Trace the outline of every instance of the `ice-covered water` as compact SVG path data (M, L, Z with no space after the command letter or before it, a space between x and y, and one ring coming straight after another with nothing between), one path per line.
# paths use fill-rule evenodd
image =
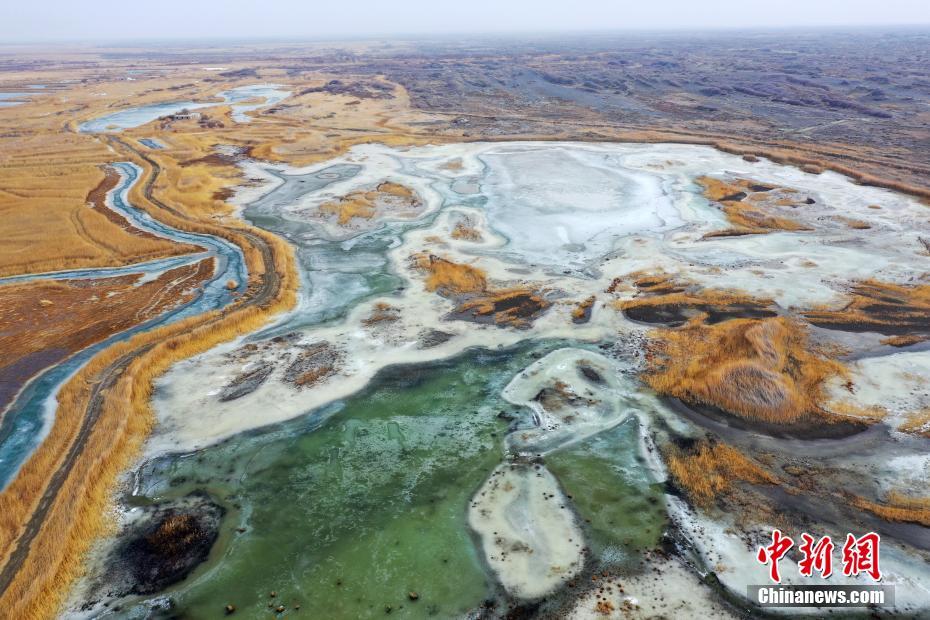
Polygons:
M921 245L918 238L927 227L926 207L911 198L877 188L860 186L832 172L816 175L763 161L755 164L705 147L669 145L599 145L522 143L453 145L396 150L376 145L358 147L337 160L297 170L250 164L249 176L266 178L265 188L251 188L241 196L245 217L286 237L297 247L304 281L299 308L263 334L269 336L295 331L304 343L326 339L345 352L346 364L334 378L316 389L294 390L276 373L256 391L233 402L219 403L214 395L240 370L227 360L240 343L232 343L181 364L163 378L158 409L164 423L150 449L191 449L246 429L286 419L359 389L384 365L444 357L470 346L500 346L535 337L574 337L597 341L643 330L598 300L590 323L576 327L570 320L571 303L557 303L528 329L520 331L444 320L453 304L426 291L409 258L421 250L476 266L501 283L527 282L567 302L602 295L613 279L636 273L666 272L713 289L735 289L773 300L784 309L842 305L850 283L866 277L900 283L912 283ZM816 230L706 239L704 234L727 227L718 209L701 197L693 180L700 175L735 175L795 189L816 203L797 208L797 218ZM353 238L338 237L314 215L321 205L356 189L369 188L384 180L410 186L427 205L417 220L378 219ZM480 242L452 239L449 233L458 217L470 213L483 234ZM398 321L379 328L364 325L379 297L398 309ZM437 328L453 335L446 343L425 351L416 346L416 333ZM831 224L836 215L855 217L871 224L869 230L853 230ZM472 184L477 191L460 193L462 180ZM266 412L260 417L252 413L257 405Z
M24 92L0 92L0 108L7 107L12 107L21 105L27 102L30 96L30 93Z
M442 508L435 524L458 553L481 553L481 563L460 564L466 596L449 595L447 574L416 574L457 604L480 605L479 564L511 600L560 593L571 578L597 567L625 569L646 610L662 610L666 598L680 608L727 616L706 588L695 600L681 595L698 580L681 562L660 565L668 581L646 579L638 563L643 550L657 547L668 519L696 537L695 562L703 571L719 571L722 584L738 595L754 556L742 538L730 536L727 523L706 519L664 495L664 470L652 437L656 429L672 428L685 435L695 432L636 378L645 327L627 320L613 303L636 293L629 285L605 292L615 280L663 272L714 290L734 289L773 300L780 311L843 306L850 284L866 277L903 284L914 284L928 225L927 208L909 197L857 184L835 173L811 174L763 160L757 163L698 146L543 143L497 143L394 149L379 145L359 146L335 160L301 169L250 162L246 174L265 181L237 195L243 217L286 237L297 249L302 278L299 306L270 328L178 364L158 381L154 403L159 422L145 455L159 465L147 493L173 495L200 487L185 472L191 461L169 455L194 451L217 466L204 488L223 488L246 526L260 523L262 533L226 547L228 554L176 593L190 611L216 606L231 587L245 583L250 602L271 585L261 562L273 562L273 541L338 514L340 531L326 530L325 545L300 545L311 555L330 549L322 565L371 581L394 613L418 618L425 609L389 596L422 550L408 544L426 497ZM462 321L451 315L456 303L427 290L412 256L422 252L481 268L497 289L528 286L548 298L552 306L523 329ZM703 198L694 179L703 175L744 178L794 189L805 199L791 215L813 230L732 237L704 238L729 226L718 208ZM381 213L351 231L320 218L320 206L352 191L370 189L387 180L413 189L425 205L414 220ZM927 351L915 347L897 357L864 359L853 370L862 403L879 402L891 389L882 378L908 375L914 395L930 381ZM321 575L299 556L290 557L291 572L270 571L301 594L354 617L383 615L385 607L367 597L352 600L320 583ZM321 342L330 348L335 368L314 385L295 386L287 370ZM927 467L910 444L908 456L874 470L884 489L902 483L908 465ZM898 548L892 561L911 607L920 558ZM253 390L229 401L219 398L231 381L262 364L272 370ZM293 499L321 509L291 521L264 507ZM444 486L452 454L482 466L453 465L468 472L468 489ZM358 539L379 549L377 577L360 561ZM578 301L595 296L590 321L578 325L571 318ZM248 471L226 471L228 451L248 451ZM469 221L479 236L455 239L451 231L460 222ZM466 514L479 544L461 546ZM400 545L389 554L387 538L368 539L379 526ZM838 224L840 216L860 219L871 228L854 229ZM590 617L592 599L582 597L573 614ZM560 343L529 355L524 348L542 340ZM840 447L830 463L856 466ZM496 407L507 431L486 423ZM580 535L591 553L580 559L574 544ZM906 410L924 401L901 397L896 406ZM365 498L374 491L385 505L374 507ZM478 390L475 372L487 380L488 392ZM600 343L612 352L602 356L591 349ZM457 423L477 423L472 435ZM475 437L495 439L475 447ZM398 386L396 373L410 381Z
M248 122L250 119L247 113L279 102L290 95L290 91L280 90L276 84L260 84L239 87L223 91L217 94L221 102L200 102L187 100L164 102L128 108L84 122L79 127L79 131L87 133L115 132L140 126L164 116L178 113L186 109L191 111L223 104L232 104L232 118L237 122ZM262 97L262 102L248 104L239 102Z

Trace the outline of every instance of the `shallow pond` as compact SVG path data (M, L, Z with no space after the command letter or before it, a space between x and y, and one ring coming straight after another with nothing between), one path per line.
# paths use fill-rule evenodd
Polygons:
M192 111L203 108L225 104L233 104L233 119L238 122L248 122L247 112L275 104L290 95L289 91L280 90L276 85L261 84L239 87L218 93L221 102L199 102L191 100L171 101L128 108L84 122L79 127L79 131L87 133L115 132L140 126L167 115L176 114L186 109ZM264 98L263 102L248 104L238 103L255 98Z
M177 602L171 613L206 618L230 603L249 616L265 612L269 603L300 606L315 617L382 618L388 605L396 616L414 618L459 616L500 595L469 533L465 517L468 500L503 457L502 442L510 424L531 425L531 412L505 402L500 393L512 376L560 343L538 343L498 352L476 351L442 363L386 369L365 391L287 423L229 441L182 459L168 457L149 464L142 474L136 502L176 498L197 490L206 490L229 510L222 540L210 563L170 595ZM565 489L585 498L578 506L581 517L590 519L599 549L622 549L631 556L656 544L662 528L661 498L635 458L638 430L633 422L552 457L553 470L564 474ZM146 604L127 615L141 614Z

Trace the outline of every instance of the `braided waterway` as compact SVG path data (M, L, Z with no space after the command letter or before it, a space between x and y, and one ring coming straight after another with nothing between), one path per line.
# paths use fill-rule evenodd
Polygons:
M647 325L629 320L615 305L638 291L613 284L643 274L671 274L704 289L731 290L770 300L773 314L798 317L809 311L844 306L853 283L869 278L910 287L918 284L929 220L927 207L906 196L855 184L834 173L815 174L693 146L532 143L434 146L400 150L363 145L332 161L300 170L251 161L242 165L253 183L236 196L244 219L287 238L296 248L303 278L298 307L270 327L176 365L158 383L153 402L159 421L123 502L124 537L153 510L204 496L224 511L211 552L184 580L145 596L105 576L119 558L120 537L99 545L88 577L74 593L72 614L100 614L106 602L115 617L210 617L230 605L248 618L279 609L331 618L501 616L508 612L597 617L594 578L608 573L625 588L604 593L618 609L626 598L640 614L727 616L748 583L765 583L767 567L755 563L754 545L770 522L747 526L735 516L694 509L669 488L660 451L672 441L700 439L709 428L740 447L764 446L776 463L799 454L861 496L879 497L930 472L928 439L896 430L910 414L930 405L925 345L890 348L879 332L810 328L818 341L844 347L853 388L836 396L870 405L888 395L895 408L866 435L809 440L768 435L668 405L640 380ZM895 584L898 611L912 612L928 604L925 527L889 523L798 500L789 505L818 532L858 531L863 523L883 531L886 579ZM804 227L762 234L707 236L729 226L720 208L703 197L695 178L749 179L785 196L783 208ZM530 289L540 307L513 322L464 312L456 295L431 291L425 267L438 261L472 266L486 275L480 292ZM378 191L386 183L411 189L417 202L392 198L342 222L328 206ZM583 321L573 311L594 295ZM701 584L708 572L717 576L717 589ZM868 445L860 455L841 447Z

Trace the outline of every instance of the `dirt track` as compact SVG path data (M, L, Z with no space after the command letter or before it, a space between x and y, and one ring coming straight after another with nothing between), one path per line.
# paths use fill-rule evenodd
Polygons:
M131 362L154 347L156 343L148 343L116 359L101 372L91 394L80 428L64 459L53 473L38 504L15 543L15 547L0 571L0 597L4 594L28 556L32 543L42 528L46 518L73 465L82 454L86 441L101 413L108 391L112 388ZM251 231L236 227L235 232L244 236L260 251L264 269L258 286L247 290L245 297L236 304L235 308L250 306L265 307L276 297L281 285L281 278L275 269L273 250L265 239ZM114 147L126 149L148 163L152 169L143 187L144 197L155 205L182 219L188 219L183 213L163 203L151 193L155 182L162 170L159 164L123 140L111 136L110 140Z

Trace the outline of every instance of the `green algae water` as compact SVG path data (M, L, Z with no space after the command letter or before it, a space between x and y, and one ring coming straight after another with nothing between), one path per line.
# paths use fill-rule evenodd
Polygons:
M175 603L170 615L195 618L216 616L230 603L247 618L284 604L290 612L297 605L310 617L357 618L383 617L388 609L397 617L458 617L494 595L494 580L483 565L467 527L466 510L469 499L503 457L503 441L510 418L527 415L500 397L503 387L517 373L556 345L536 345L500 352L475 351L451 361L422 367L398 367L382 372L369 388L345 401L267 431L235 439L185 458L175 458L145 476L146 498L169 499L202 489L227 507L225 530L209 562L170 594Z
M639 561L642 550L657 547L667 524L667 514L664 499L664 484L653 481L640 453L639 437L640 427L637 418L630 418L614 428L589 438L578 444L556 452L546 458L547 467L559 480L565 492L569 495L577 513L584 520L586 540L596 556L608 561L617 568L632 568Z
M565 343L536 342L501 351L474 350L447 362L387 368L362 392L290 422L243 435L191 455L166 457L148 465L140 477L140 492L132 499L137 505L179 498L194 492L206 492L228 510L221 534L208 562L182 583L165 593L173 602L164 617L199 618L220 616L228 604L244 617L261 617L284 605L286 613L335 618L385 617L386 612L401 618L459 617L502 594L481 557L467 524L466 509L470 498L504 456L503 440L511 425L530 425L529 411L506 402L500 394L510 380L536 360ZM639 550L657 545L665 518L660 485L652 483L638 455L638 422L633 418L611 430L548 456L546 461L572 499L597 558L607 553L613 566L633 565ZM151 617L148 605L138 605L121 615L128 617Z

